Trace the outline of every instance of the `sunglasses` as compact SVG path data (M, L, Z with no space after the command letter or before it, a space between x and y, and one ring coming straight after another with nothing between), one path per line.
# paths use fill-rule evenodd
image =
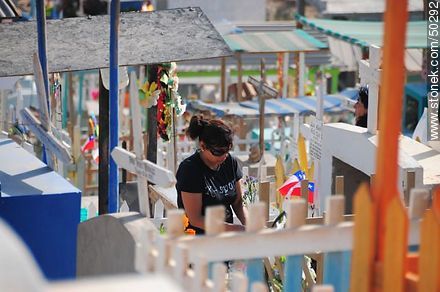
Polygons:
M219 157L224 155L230 151L231 147L216 148L207 146L207 149L215 156Z

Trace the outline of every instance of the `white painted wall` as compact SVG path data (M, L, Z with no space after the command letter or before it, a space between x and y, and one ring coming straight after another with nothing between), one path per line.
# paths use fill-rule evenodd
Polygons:
M210 0L167 0L169 10L171 8L194 7L200 7L210 20L212 22L219 22L223 20L234 21L266 21L266 0Z
M318 183L320 198L320 206L324 206L326 198L331 195L332 175L332 158L335 157L341 160L368 175L375 173L377 141L378 136L367 132L367 128L362 128L343 123L332 123L323 125L322 156L321 161L320 180ZM401 136L399 156L399 179L398 188L403 197L403 186L406 185L406 173L409 171L415 171L415 187L424 187L424 172L423 168L417 160L405 151L412 143L410 140L417 142L409 138Z

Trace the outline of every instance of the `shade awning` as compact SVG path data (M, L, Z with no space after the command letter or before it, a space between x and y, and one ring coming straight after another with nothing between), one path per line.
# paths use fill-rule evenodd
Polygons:
M363 47L368 47L371 45L383 46L384 22L368 21L351 21L339 20L317 19L310 19L297 14L296 13L295 18L302 23L311 27L329 36ZM407 31L406 48L414 49L427 48L427 21L410 21L407 25Z
M260 32L252 33L243 33L224 35L223 37L231 50L236 52L257 53L295 52L317 51L324 48L327 48L327 45L302 30L294 30L292 31Z
M270 99L266 100L265 107L265 114L282 115L289 115L297 113L301 115L312 114L316 112L317 106L318 101L316 96L302 96L304 97L292 98L286 98ZM323 105L324 107L324 112L329 113L338 113L344 111L344 108L342 108L342 101L345 97L333 95L328 95L324 97ZM255 100L242 102L241 101L240 105L247 108L251 108L259 111L259 101Z
M211 111L219 117L228 116L236 116L246 118L254 118L259 116L259 104L257 100L246 101L237 103L238 102L215 103L211 104L196 100L188 103L188 109L194 111ZM293 115L297 114L301 115L314 114L317 107L317 98L314 96L302 96L304 97L292 98L282 98L266 100L265 107L265 116L278 116ZM340 113L347 110L343 104L343 103L347 96L339 94L329 95L324 97L324 112L330 114Z

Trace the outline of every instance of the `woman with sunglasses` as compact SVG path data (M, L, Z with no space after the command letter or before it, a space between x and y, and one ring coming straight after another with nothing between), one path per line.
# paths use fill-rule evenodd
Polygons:
M187 130L187 135L195 141L198 137L199 148L193 155L187 158L180 164L176 175L177 179L176 187L178 195L178 207L184 209L189 221L188 229L194 229L197 235L204 233L204 218L207 207L221 205L225 206L225 231L239 231L243 230L246 223L245 214L242 201L242 193L239 181L242 177L242 173L237 160L228 153L232 147L233 137L232 129L220 120L214 119L208 120L196 115L191 118L189 126ZM236 215L243 225L233 224L233 209Z
M368 112L368 87L360 87L358 95L358 99L354 106L355 112L355 125L358 126L362 127L367 128Z

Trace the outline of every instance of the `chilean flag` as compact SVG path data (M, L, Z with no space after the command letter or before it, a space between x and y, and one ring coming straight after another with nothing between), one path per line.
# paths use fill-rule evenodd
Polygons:
M88 150L93 150L95 147L95 139L93 135L91 135L88 139L88 141L81 147L81 151L84 152Z
M305 174L304 172L300 170L295 173L289 178L286 181L278 190L284 197L289 198L293 196L297 196L300 197L301 195L301 184L300 182L305 179ZM314 183L309 181L308 186L308 202L312 204L314 203Z

